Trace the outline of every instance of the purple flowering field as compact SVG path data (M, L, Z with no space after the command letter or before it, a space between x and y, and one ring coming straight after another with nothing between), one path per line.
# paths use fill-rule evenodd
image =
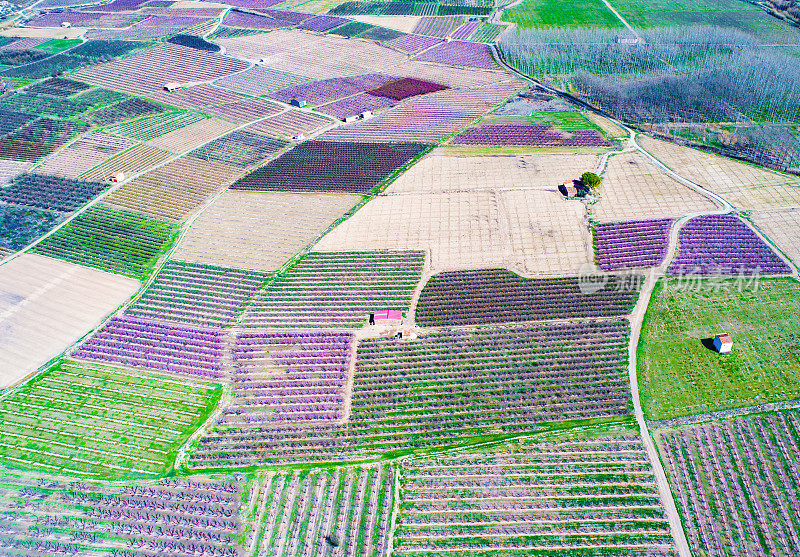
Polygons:
M789 266L749 227L736 215L704 215L690 220L681 230L679 236L679 251L669 268L669 273L675 275L711 275L720 274L725 275L758 273L763 274L786 274L791 272Z
M499 146L512 145L581 146L593 147L598 146L608 147L612 144L596 130L577 130L571 133L564 133L551 126L520 124L502 124L498 125L485 125L469 129L454 138L453 143L460 144L495 145Z
M306 20L298 26L299 29L303 29L311 31L325 32L345 24L352 20L339 17L322 15Z
M465 66L489 69L499 69L491 54L489 47L485 44L454 40L440 44L416 57L417 60L433 62L444 64Z
M440 38L413 34L409 34L387 41L387 44L404 51L411 53L417 53L432 47L443 42Z
M668 244L670 228L672 223L672 219L655 219L606 224L598 224L595 228L595 247L598 265L602 269L608 271L630 268L635 268L655 266L661 263L666 255Z
M374 89L397 79L396 77L382 74L368 74L366 75L343 78L343 77L327 79L314 82L295 85L278 91L270 95L274 99L287 103L294 99L303 99L313 106L328 103L332 101Z

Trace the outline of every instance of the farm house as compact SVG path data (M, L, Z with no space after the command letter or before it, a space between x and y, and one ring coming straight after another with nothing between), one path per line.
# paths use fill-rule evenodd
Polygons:
M564 197L569 198L581 197L585 196L588 190L583 184L576 180L569 180L558 186L559 191Z
M381 310L370 314L369 325L398 325L402 323L403 316L401 310Z
M732 349L733 342L731 337L728 333L723 333L715 336L713 341L713 345L715 349L718 353L730 353Z

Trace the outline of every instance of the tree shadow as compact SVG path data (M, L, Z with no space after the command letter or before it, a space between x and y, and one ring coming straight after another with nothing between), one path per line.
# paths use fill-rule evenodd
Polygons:
M709 350L716 353L717 351L713 344L714 342L714 337L711 337L702 339L701 340L702 345Z

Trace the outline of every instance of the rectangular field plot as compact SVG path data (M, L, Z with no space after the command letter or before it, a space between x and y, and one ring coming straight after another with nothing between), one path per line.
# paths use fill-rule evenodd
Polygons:
M605 282L589 285L591 289L587 291L585 283L582 290L579 278L540 279L526 279L503 269L451 272L438 274L432 277L422 290L415 315L416 322L422 326L456 326L569 318L620 316L629 314L637 300L639 287L644 277L636 276L607 275Z
M33 468L51 472L76 474L80 476L117 477L132 473L154 475L167 471L174 460L178 448L212 411L221 394L221 388L213 384L171 379L167 376L67 362L62 362L50 370L39 375L0 402L0 434L0 461L11 467Z
M473 452L414 458L405 461L400 476L402 500L397 521L393 554L407 556L448 554L521 556L540 555L587 555L676 556L677 552L647 454L634 428L627 429L617 426L606 431L599 427L580 432L529 438L491 448L482 454Z
M247 126L246 130L271 136L282 137L286 139L290 139L299 134L307 134L312 133L333 123L331 119L315 113L305 112L298 110L290 110L274 116L260 121Z
M175 373L185 376L217 379L223 376L221 360L223 347L223 336L220 329L167 323L126 314L122 317L114 317L71 353L76 358L151 370Z
M263 161L287 146L288 142L280 139L270 138L245 130L236 130L224 136L214 140L200 147L188 154L191 158L207 161L215 161L244 168Z
M37 168L37 172L70 178L76 178L83 173L95 167L132 146L133 142L125 138L118 137L102 132L94 132L78 139L50 156Z
M758 211L751 213L750 218L757 228L776 244L779 250L783 252L796 266L800 266L800 244L797 240L800 235L800 208L777 211Z
M198 121L204 119L204 116L195 112L170 112L140 119L108 129L107 131L114 134L142 141L150 140Z
M168 43L164 43L134 54L125 58L85 68L75 73L74 77L79 80L136 95L145 95L162 90L166 82L187 82L212 80L247 68L247 63L214 53Z
M411 295L419 280L424 262L424 254L420 252L396 252L387 251L354 253L310 253L282 275L272 280L266 288L255 297L243 314L242 323L248 327L304 327L319 328L342 327L355 328L364 325L372 312L383 309L408 310L411 300Z
M130 308L128 313L136 317L191 324L223 327L229 324L236 316L243 305L270 277L269 273L190 263L170 260L166 263L157 274L154 281Z
M549 125L503 124L492 124L470 128L452 139L452 144L457 145L526 146L579 147L611 147L611 143L602 136L596 129L580 129L566 132Z
M91 123L98 126L105 126L119 122L123 122L144 116L166 112L166 107L150 101L138 98L133 98L99 109L84 117Z
M75 94L90 88L90 86L86 84L71 80L62 78L52 78L41 82L40 82L26 88L27 93L40 93L58 97L69 97Z
M233 348L233 368L231 379L234 396L232 404L224 410L220 422L229 427L288 422L303 424L344 419L345 389L349 374L353 337L350 333L340 332L259 333L238 333Z
M776 555L793 552L800 544L800 525L797 518L800 477L797 466L800 455L800 413L793 411L758 414L741 418L657 431L656 438L678 507L682 512L684 529L692 552L710 555Z
M109 179L114 172L123 172L127 178L135 174L139 174L173 157L172 153L158 148L143 144L139 144L103 162L99 165L81 174L79 178L90 181L103 182Z
M242 124L255 121L280 112L282 109L280 105L263 99L248 97L241 97L235 101L205 108L205 112L213 116L239 124Z
M365 339L359 343L349 420L341 425L319 425L301 430L291 425L255 424L227 427L218 424L200 441L197 452L191 456L191 465L197 467L361 460L395 452L455 445L474 439L486 440L485 435L538 431L545 423L563 420L599 418L616 419L630 414L630 392L627 371L628 321L610 321L565 323L508 328L480 328L473 330L448 330L427 334L412 342L399 342L393 339Z
M34 248L33 252L143 280L148 276L163 253L170 247L178 232L178 227L174 224L156 220L128 211L118 211L101 205L89 208Z
M0 247L15 251L25 247L49 231L61 222L66 216L60 213L0 204Z
M232 123L213 117L204 119L176 130L167 133L147 142L150 146L175 153L187 153L222 136L227 132L237 126Z
M138 290L140 282L46 257L26 254L3 264L0 270L0 328L3 332L0 338L0 387L8 387L34 371L60 353L94 327Z
M246 269L275 270L312 242L334 222L360 201L358 196L342 194L296 194L226 191L201 213L181 239L180 244L173 255L177 259L197 263Z
M257 557L287 557L293 555L312 555L331 540L335 540L337 553L342 555L379 556L387 554L392 511L394 504L396 472L395 465L387 464L369 467L351 467L323 470L269 473L265 480L266 506L260 534Z
M686 281L662 280L657 284L642 330L642 342L639 349L639 381L645 416L655 420L800 398L800 361L797 350L800 331L793 317L800 309L800 288L793 279L761 279L756 281L735 279L696 280L687 286ZM731 354L719 354L709 347L714 336L723 332L730 334L734 342Z
M722 196L737 208L747 210L764 210L784 208L800 208L800 178L708 153L642 136L641 145L674 171L701 186Z
M235 190L368 193L399 168L429 148L425 143L389 143L381 144L320 141L316 140L302 143L280 157L241 179L230 188Z
M594 227L596 259L599 267L606 271L611 271L629 268L639 268L656 266L663 262L667 252L670 231L673 221L669 219L655 219L603 224L599 224Z
M126 556L137 557L165 553L166 546L173 555L189 555L193 553L212 555L235 555L244 550L243 532L248 530L250 517L245 515L252 511L262 493L262 486L246 476L199 476L136 480L129 479L139 475L128 472L124 481L112 483L91 481L82 477L79 485L74 478L6 469L0 473L4 497L0 505L0 519L9 526L4 529L3 547L6 557L29 557L35 555L94 555L113 554L114 548L125 547Z
M437 142L443 138L464 128L478 117L502 102L520 88L520 83L515 80L501 83L494 83L477 88L460 90L452 89L415 97L365 121L360 121L339 127L324 134L321 138L334 141L361 141L384 142L390 141ZM440 74L415 76L443 83L448 83L447 79L442 79L448 72L440 72Z
M106 198L103 203L117 208L135 211L161 219L181 221L210 198L213 194L232 182L242 173L239 168L215 162L200 161L189 157L182 157L155 169L125 184Z
M455 40L448 42L442 43L418 55L415 59L421 61L460 66L472 67L486 69L499 69L498 65L495 61L489 48L486 44Z
M109 184L79 181L39 174L23 174L15 179L12 184L0 190L0 201L17 205L40 209L53 212L70 212L82 206L107 189Z
M0 136L5 135L13 131L22 127L26 124L36 119L37 115L4 108L0 108Z
M36 162L90 129L88 125L77 122L57 120L48 118L37 118L24 126L11 132L0 139L0 159L10 159L16 161Z
M367 74L345 78L339 77L316 81L310 83L296 85L276 92L270 97L288 104L293 99L303 99L310 105L315 106L325 104L335 100L372 90L398 79L392 76L383 74Z
M280 71L261 66L255 66L243 72L224 77L214 82L215 86L243 94L258 96L264 95L308 80L307 77Z
M669 177L642 155L629 153L610 156L604 175L604 179L597 193L598 200L590 205L591 217L600 222L614 222L644 219L674 218L700 211L711 211L717 206L709 199ZM687 177L682 165L676 169L680 175Z
M387 193L434 193L448 191L503 189L544 188L555 190L557 186L567 180L578 176L587 169L596 169L600 158L600 154L523 154L512 156L449 156L446 149L436 149L413 166L394 181L387 189Z
M581 27L622 27L622 23L606 5L600 0L581 0L569 4L569 8L565 10L565 3L561 0L526 0L503 13L502 20L517 24L521 28Z

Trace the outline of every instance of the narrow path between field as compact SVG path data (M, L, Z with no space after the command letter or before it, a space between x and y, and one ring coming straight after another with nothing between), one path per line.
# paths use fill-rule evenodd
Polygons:
M606 6L624 25L630 32L636 36L637 40L642 41L642 38L637 32L624 18L610 3L608 0L602 0Z

